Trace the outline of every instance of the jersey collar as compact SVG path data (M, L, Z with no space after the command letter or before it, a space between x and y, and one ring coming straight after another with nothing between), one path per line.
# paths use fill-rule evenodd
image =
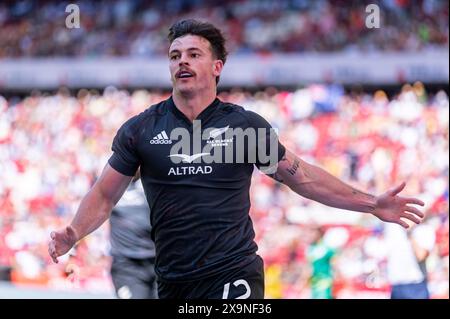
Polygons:
M220 100L216 97L213 102L209 105L199 114L195 120L201 120L202 122L206 122L216 109L220 102ZM192 125L192 123L176 106L173 100L172 96L167 100L167 104L168 108L177 118L182 120L186 122L190 125Z

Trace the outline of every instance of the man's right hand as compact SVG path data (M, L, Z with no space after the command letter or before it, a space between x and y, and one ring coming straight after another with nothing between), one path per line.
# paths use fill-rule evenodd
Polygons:
M58 263L58 257L63 255L69 251L77 242L98 228L109 218L111 210L119 200L129 185L133 177L121 174L107 163L100 177L96 181L91 189L83 198L75 216L69 226L62 230L50 233L51 240L48 245L48 253L55 263Z
M77 241L77 235L75 231L71 226L67 226L64 230L58 231L54 231L50 233L51 240L48 245L48 250L49 254L53 261L53 262L58 263L58 257L63 255L69 251L73 247Z

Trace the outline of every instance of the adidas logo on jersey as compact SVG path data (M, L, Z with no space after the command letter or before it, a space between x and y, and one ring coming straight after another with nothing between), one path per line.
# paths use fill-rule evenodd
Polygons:
M172 142L168 136L167 135L164 129L163 131L156 136L152 139L150 140L150 144L172 144Z

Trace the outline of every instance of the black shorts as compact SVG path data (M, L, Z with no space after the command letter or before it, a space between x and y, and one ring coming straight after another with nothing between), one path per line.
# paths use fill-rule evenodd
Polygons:
M111 276L115 289L117 297L121 299L157 299L157 288L156 275L154 269L154 259L132 259L124 257L114 257L111 266Z
M257 255L254 260L245 267L229 270L216 275L199 280L180 283L166 282L158 281L158 294L160 299L264 299L264 266L262 258Z

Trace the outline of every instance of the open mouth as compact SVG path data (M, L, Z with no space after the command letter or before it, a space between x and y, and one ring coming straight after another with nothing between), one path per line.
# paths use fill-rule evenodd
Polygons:
M193 72L185 70L181 70L176 73L176 78L184 79L186 78L190 78L194 76L195 74Z

